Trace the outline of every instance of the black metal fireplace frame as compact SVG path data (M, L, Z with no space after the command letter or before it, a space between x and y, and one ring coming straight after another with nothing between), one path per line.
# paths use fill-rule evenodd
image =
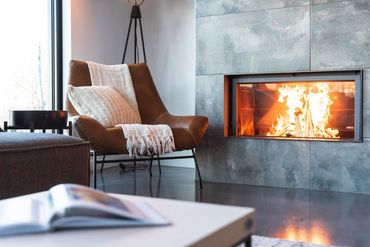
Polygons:
M321 141L348 142L363 142L363 81L363 70L341 70L339 71L301 71L295 72L252 74L225 75L225 116L228 116L225 120L225 137L260 139L285 140ZM354 138L344 139L305 138L280 137L264 136L236 136L236 124L237 120L236 111L236 92L238 84L269 83L294 82L300 82L315 81L355 81L355 109Z

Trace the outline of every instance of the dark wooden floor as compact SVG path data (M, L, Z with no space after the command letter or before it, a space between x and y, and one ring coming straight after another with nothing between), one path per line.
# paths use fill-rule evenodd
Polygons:
M256 209L257 215L256 219L257 223L256 234L271 237L277 237L285 239L303 241L319 244L349 246L370 246L370 196L344 193L333 193L293 189L288 189L218 183L204 183L204 189L200 191L194 180L194 169L185 168L163 167L161 176L159 175L157 167L153 167L153 177L150 178L148 170L139 170L135 172L125 172L118 168L104 169L103 174L98 174L98 189L108 192L184 200L252 207Z

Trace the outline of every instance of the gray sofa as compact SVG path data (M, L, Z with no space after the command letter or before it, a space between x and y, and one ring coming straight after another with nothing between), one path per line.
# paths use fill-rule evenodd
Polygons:
M38 133L0 132L0 199L46 190L55 185L61 183L75 183L84 185L88 185L89 181L89 155L90 147L89 143L77 138L65 135Z

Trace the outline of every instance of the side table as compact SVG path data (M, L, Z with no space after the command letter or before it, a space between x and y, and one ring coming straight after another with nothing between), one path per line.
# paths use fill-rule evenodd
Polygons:
M67 111L51 110L16 110L14 111L10 111L10 126L6 120L4 123L4 131L13 130L22 130L29 129L31 133L38 129L42 130L44 134L47 129L57 130L61 132L65 129L68 129L69 135L72 136L72 123L70 122L67 123L68 115Z

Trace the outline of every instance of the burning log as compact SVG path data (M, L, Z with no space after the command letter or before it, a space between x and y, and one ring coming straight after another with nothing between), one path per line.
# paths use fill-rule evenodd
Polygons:
M279 132L277 132L275 136L282 136L286 135L287 132L289 128L289 125L285 125Z
M328 121L330 114L330 107L333 102L330 98L329 93L329 87L327 83L321 83L313 86L307 85L288 85L288 84L281 86L278 90L280 94L279 97L279 102L285 104L287 108L286 114L278 117L276 125L273 125L268 134L270 136L304 137L329 138L339 138L339 131L331 128L327 128Z
M297 137L303 137L302 128L300 123L299 116L300 115L302 114L302 111L298 108L295 109L295 114L294 118L295 122L296 134Z

